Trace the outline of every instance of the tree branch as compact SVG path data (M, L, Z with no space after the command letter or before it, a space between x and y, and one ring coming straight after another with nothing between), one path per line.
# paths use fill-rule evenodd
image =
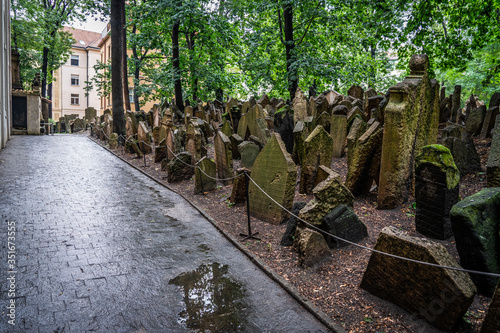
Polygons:
M282 9L278 8L278 17L280 32L279 34L281 42L285 45L285 42L283 38L283 32L281 18L281 10Z

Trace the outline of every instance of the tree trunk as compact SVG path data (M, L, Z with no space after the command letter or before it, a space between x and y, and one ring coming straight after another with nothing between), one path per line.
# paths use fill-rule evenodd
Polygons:
M180 22L178 18L174 23L172 31L172 49L173 65L174 79L175 97L175 101L178 108L182 111L184 110L184 106L182 94L182 87L180 66L179 51L179 32Z
M41 91L41 95L42 97L46 97L47 91L47 81L48 63L48 59L49 49L46 47L43 48L42 68L42 74Z
M139 82L140 76L140 67L136 62L136 67L134 73L135 82L134 87L134 97L135 111L139 111L140 109L139 96L137 92L138 90L136 86L137 82Z
M292 67L293 59L293 51L295 47L293 21L293 9L292 4L286 4L283 9L284 23L285 47L286 52L287 70L288 88L290 96L291 101L293 101L298 85L298 75L297 70Z
M48 86L48 93L47 91L48 99L52 102L48 104L48 115L49 119L52 119L52 113L53 97L53 93L52 95L53 90L53 86L52 81ZM44 119L44 122L48 123L48 119ZM53 78L53 71L51 71L51 75Z
M130 98L129 95L128 73L127 52L126 23L125 8L122 13L122 27L121 31L123 32L123 40L122 44L123 50L122 56L123 55L122 62L123 60L123 86L125 109L127 110L131 110Z
M125 0L111 0L111 31L112 55L111 59L112 67L112 103L113 125L113 132L119 135L125 135L125 125L123 99L123 81L122 77L124 72L123 69L123 34L122 13L125 9ZM119 144L123 144L123 140L119 140Z

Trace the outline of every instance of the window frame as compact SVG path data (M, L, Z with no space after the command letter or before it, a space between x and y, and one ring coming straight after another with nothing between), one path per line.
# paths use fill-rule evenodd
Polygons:
M81 85L79 83L79 75L77 74L71 74L71 86L77 86ZM77 83L73 83L74 79L76 82Z
M79 94L71 94L70 104L73 105L80 105L79 100Z
M70 64L71 66L75 66L78 67L79 65L79 55L74 55L72 54L70 58ZM73 62L76 61L76 63Z

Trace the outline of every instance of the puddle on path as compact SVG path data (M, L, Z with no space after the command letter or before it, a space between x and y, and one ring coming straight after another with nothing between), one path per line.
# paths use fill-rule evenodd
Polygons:
M173 284L179 286L183 292L184 310L178 314L178 322L187 326L187 328L202 332L230 332L241 331L245 324L245 313L246 306L243 300L245 291L241 284L226 276L228 270L228 266L217 263L213 263L207 265L203 264L194 271L183 273L169 281L169 284Z

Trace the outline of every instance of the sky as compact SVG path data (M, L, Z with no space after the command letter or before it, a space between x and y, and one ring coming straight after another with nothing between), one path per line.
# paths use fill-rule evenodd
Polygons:
M104 29L107 23L107 21L102 22L102 21L97 20L89 16L86 22L73 22L70 26L75 28L96 32L101 33Z

